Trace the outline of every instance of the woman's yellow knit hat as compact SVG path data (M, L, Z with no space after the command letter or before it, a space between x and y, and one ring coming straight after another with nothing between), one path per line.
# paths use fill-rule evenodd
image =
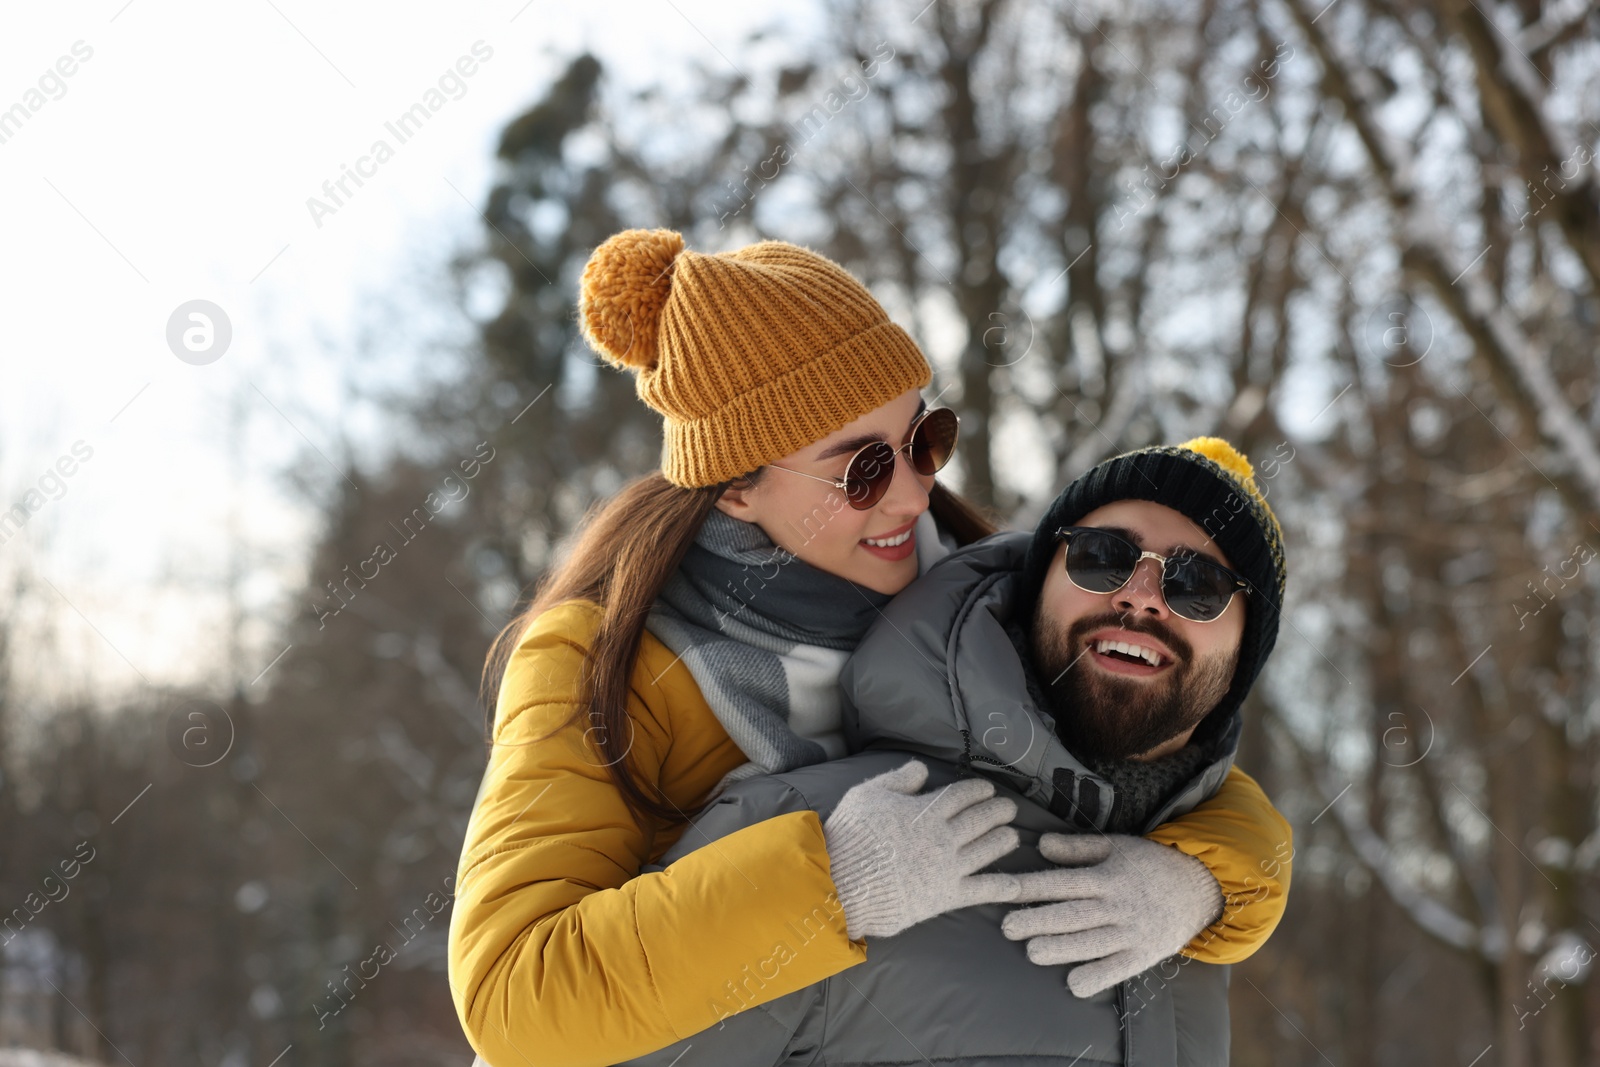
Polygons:
M683 236L671 230L628 230L611 237L592 254L583 272L579 308L583 336L611 364L636 370L639 398L666 418L661 469L668 481L685 488L716 485L801 449L911 389L920 389L931 380L931 368L913 339L891 320L866 288L839 265L814 252L785 242L767 241L728 253L702 254L684 250Z

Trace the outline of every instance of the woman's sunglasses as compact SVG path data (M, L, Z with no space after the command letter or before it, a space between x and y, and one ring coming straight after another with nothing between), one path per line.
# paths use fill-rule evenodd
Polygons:
M1150 552L1107 530L1089 527L1068 527L1056 530L1056 537L1066 542L1065 569L1071 583L1089 593L1113 593L1127 585L1142 559L1151 558L1162 564L1161 592L1168 609L1181 618L1202 623L1215 621L1225 613L1235 593L1249 593L1251 586L1241 575L1213 562L1187 552L1170 558Z
M944 467L952 456L958 435L959 419L953 409L934 408L926 411L912 424L905 443L898 449L884 441L871 442L853 454L847 466L843 480L828 478L771 464L767 466L828 483L844 492L851 507L857 510L869 510L882 499L893 479L897 456L904 451L914 471L924 476L931 476Z

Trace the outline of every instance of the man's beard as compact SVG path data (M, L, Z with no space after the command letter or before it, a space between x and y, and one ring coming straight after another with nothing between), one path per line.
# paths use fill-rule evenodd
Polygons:
M1042 600L1033 620L1032 646L1040 682L1063 744L1079 759L1101 761L1124 760L1148 751L1198 725L1228 691L1239 655L1236 647L1231 654L1213 654L1196 663L1189 644L1160 621L1134 619L1113 613L1082 619L1066 630L1043 610ZM1088 634L1109 626L1158 638L1176 657L1162 679L1145 679L1111 674L1083 661L1093 654L1084 641Z

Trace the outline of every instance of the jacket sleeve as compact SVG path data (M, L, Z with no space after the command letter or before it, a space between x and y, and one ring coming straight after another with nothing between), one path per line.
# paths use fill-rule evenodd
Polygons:
M1185 815L1159 826L1146 837L1170 845L1204 862L1221 887L1224 903L1222 918L1195 937L1180 954L1207 963L1236 963L1251 956L1274 931L1286 908L1293 854L1292 828L1253 778L1234 766L1216 794Z
M580 723L570 724L583 644L536 624L520 645L507 672L489 761L463 845L450 928L449 963L451 995L474 1050L495 1067L584 1067L610 1064L662 1048L755 1004L767 1003L865 960L865 944L848 940L818 816L813 812L788 813L742 829L662 870L642 873L658 836L637 826ZM673 734L659 687L649 688L649 671L636 668L628 706L634 732L629 758L640 777L661 782L663 765L674 759ZM668 797L685 808L699 797L674 796L664 781ZM655 827L663 840L678 827ZM671 664L644 664L639 666L665 672Z

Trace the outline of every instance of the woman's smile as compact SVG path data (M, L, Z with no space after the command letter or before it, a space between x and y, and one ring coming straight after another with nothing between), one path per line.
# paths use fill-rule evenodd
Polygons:
M905 559L914 553L916 548L916 538L914 529L916 518L881 536L861 539L859 543L862 548L874 555L887 561L897 561Z

